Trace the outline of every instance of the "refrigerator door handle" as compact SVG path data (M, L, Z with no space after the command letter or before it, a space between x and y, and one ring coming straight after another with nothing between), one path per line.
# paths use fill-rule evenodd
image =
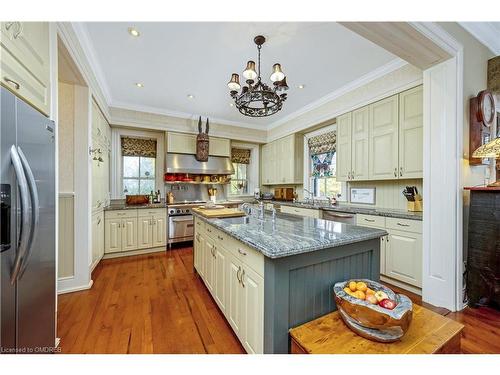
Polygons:
M13 268L10 280L12 284L16 284L21 266L22 260L25 256L27 245L31 231L31 221L29 215L29 196L28 198L29 191L27 182L19 155L15 145L12 145L10 151L11 161L15 172L20 194L21 208L21 227L19 240Z
M22 165L23 165L24 171L27 178L30 194L32 211L31 224L31 231L27 248L26 255L23 257L18 279L21 279L27 266L30 257L32 252L33 245L36 239L38 233L39 221L39 201L38 192L35 179L31 168L25 155L20 147L18 147L18 151Z

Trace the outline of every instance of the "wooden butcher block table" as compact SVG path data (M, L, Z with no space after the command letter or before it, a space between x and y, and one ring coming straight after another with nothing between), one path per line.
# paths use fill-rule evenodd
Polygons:
M380 343L363 338L352 331L345 325L337 311L328 314L290 330L291 344L291 354L441 354L460 353L460 342L463 325L418 305L413 305L413 319L407 332L400 341L389 343Z
M198 207L191 210L207 218L224 218L237 217L246 216L245 212L242 211L236 208L230 208L210 209L206 209L202 207Z

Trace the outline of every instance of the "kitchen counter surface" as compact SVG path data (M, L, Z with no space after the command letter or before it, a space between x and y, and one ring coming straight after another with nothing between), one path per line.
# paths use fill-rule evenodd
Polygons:
M339 204L335 206L317 205L308 204L283 201L271 201L272 203L276 203L282 205L306 208L315 209L320 209L326 211L342 212L346 213L361 214L371 215L414 220L422 220L423 215L422 212L414 212L397 209L375 208L362 207L343 204Z
M379 238L388 233L383 230L340 223L332 221L277 213L274 224L270 215L266 213L264 221L259 220L254 214L245 217L218 219L208 219L194 212L197 217L238 240L259 251L268 258L279 258L331 248Z
M122 210L139 209L149 209L162 208L166 208L167 206L164 201L161 203L150 204L138 205L128 205L124 203L113 203L105 207L104 208L105 211Z

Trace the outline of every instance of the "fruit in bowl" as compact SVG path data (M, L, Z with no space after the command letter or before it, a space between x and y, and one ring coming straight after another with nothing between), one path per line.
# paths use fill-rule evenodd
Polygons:
M381 342L391 342L396 341L402 337L406 332L412 319L412 302L407 296L395 293L390 289L383 285L374 281L364 279L362 280L352 280L336 283L334 287L335 301L341 317L348 327L358 334L369 339ZM356 290L352 291L353 282L355 282ZM359 290L358 286L365 291Z

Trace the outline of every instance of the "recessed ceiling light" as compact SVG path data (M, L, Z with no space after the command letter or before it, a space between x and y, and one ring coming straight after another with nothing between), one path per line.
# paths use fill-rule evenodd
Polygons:
M298 84L297 88L301 89L305 88L305 85L303 84L299 85Z
M234 107L234 103L230 103L228 104L232 107Z
M139 31L133 27L129 27L128 30L129 34L135 37L139 37L140 35Z
M190 94L188 94L187 97L189 99L194 99L194 95Z
M142 83L135 83L136 87L141 88L145 87L144 86Z

